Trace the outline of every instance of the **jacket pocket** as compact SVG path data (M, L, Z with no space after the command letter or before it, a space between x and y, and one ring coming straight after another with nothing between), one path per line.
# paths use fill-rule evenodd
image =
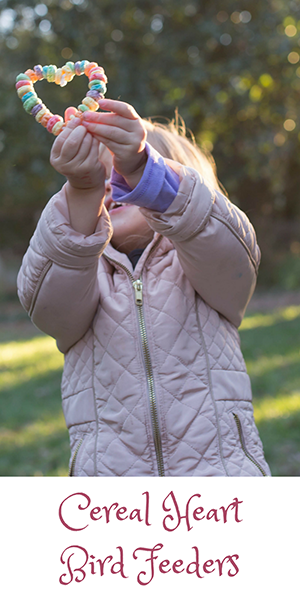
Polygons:
M75 448L75 450L72 457L69 469L68 477L69 475L70 477L74 476L75 465L78 452L83 442L83 438L81 438L78 442Z
M94 421L83 423L69 427L70 442L71 448L71 456L69 462L69 476L95 476L95 449L96 429L96 425Z
M262 474L263 476L267 476L267 474L265 471L258 462L248 450L246 446L244 435L241 423L239 416L235 413L232 413L237 428L239 439L241 446L242 449L245 455L259 470Z

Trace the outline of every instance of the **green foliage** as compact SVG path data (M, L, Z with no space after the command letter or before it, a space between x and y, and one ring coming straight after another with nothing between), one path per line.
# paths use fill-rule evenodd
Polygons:
M281 288L288 290L296 290L300 289L300 262L299 255L295 256L291 255L292 256L286 256L281 262L278 271L278 275L277 280Z
M3 246L12 243L17 250L24 251L39 214L48 199L63 181L48 164L48 157L53 138L24 111L14 89L15 75L39 63L63 65L67 60L89 59L103 65L109 78L108 96L121 99L134 105L142 116L159 115L172 118L176 107L203 146L215 154L220 179L234 201L246 211L254 222L261 216L267 215L269 219L294 219L300 215L299 191L300 181L299 118L300 66L300 5L294 0L241 1L226 0L222 2L161 0L155 3L145 0L123 2L106 0L47 0L43 3L0 0L1 101L0 124L0 146L2 150L0 172L2 189L0 211L3 225L0 242ZM36 89L52 111L62 114L65 106L78 104L86 91L86 77L77 78L63 90L43 82L36 84Z

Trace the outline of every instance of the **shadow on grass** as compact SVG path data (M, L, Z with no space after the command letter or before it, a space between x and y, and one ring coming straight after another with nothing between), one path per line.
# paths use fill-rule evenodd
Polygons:
M3 391L0 396L0 428L4 423L6 427L15 429L29 423L37 418L43 418L55 411L61 408L61 394L60 390L61 378L61 369L57 370L46 375L33 378L28 381L18 385L17 384Z
M300 317L293 318L295 319L276 322L269 321L268 325L262 327L259 325L255 326L255 320L252 320L252 317L246 317L239 331L242 342L243 353L246 359L251 357L268 356L279 353L282 354L289 353L293 350L300 350L300 340L299 336L300 330ZM264 317L268 318L268 315L259 315L259 317Z
M273 476L300 476L300 446L299 442L300 420L300 410L288 416L262 420L257 423L263 444L266 459L270 467Z
M33 324L30 318L17 300L9 302L0 302L0 343L16 341L17 339L29 340L35 337L43 335Z
M53 412L47 420L34 422L17 430L5 429L0 430L0 476L68 476L69 444L69 437L63 416L60 412L57 417Z
M60 385L61 375L61 369L41 377L36 377L21 385L16 385L5 391L5 401L1 400L0 417L0 476L31 476L35 475L60 476L68 475L68 462L70 453L68 432L61 407Z

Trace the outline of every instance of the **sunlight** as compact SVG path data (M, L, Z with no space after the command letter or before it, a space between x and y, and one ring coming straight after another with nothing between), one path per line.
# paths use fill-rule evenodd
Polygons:
M300 412L300 391L287 395L283 394L275 398L267 397L256 403L254 407L255 422L259 423L266 420L288 417L295 413Z
M256 360L247 360L247 369L250 376L260 376L269 372L279 369L288 367L296 364L300 364L300 349L295 351L291 352L284 355L280 354L276 354L271 356L260 355Z
M42 336L38 337L35 337L30 340L21 340L8 342L0 344L0 360L10 361L14 361L14 362L32 357L33 355L42 351L56 350L58 352L55 341L54 339L48 336Z
M275 311L270 314L256 314L245 317L239 329L242 330L247 330L262 327L266 327L274 325L281 322L294 320L300 316L300 306L291 306L282 308Z
M47 373L63 369L63 356L58 350L54 339L48 336L34 337L30 340L23 340L0 344L0 389L6 389L15 385L26 382L35 377L39 377Z

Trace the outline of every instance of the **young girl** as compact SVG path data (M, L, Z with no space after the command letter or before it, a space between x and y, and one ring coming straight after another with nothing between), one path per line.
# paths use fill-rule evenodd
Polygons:
M51 153L51 166L67 177L67 182L45 207L18 276L19 297L37 327L55 338L60 351L66 355L62 386L63 408L71 440L70 474L76 476L261 476L270 474L253 417L250 383L241 352L237 330L255 286L259 257L254 231L246 216L221 193L212 165L201 151L173 128L143 121L130 105L106 99L100 102L103 113L84 112L83 120L73 119L55 141Z

